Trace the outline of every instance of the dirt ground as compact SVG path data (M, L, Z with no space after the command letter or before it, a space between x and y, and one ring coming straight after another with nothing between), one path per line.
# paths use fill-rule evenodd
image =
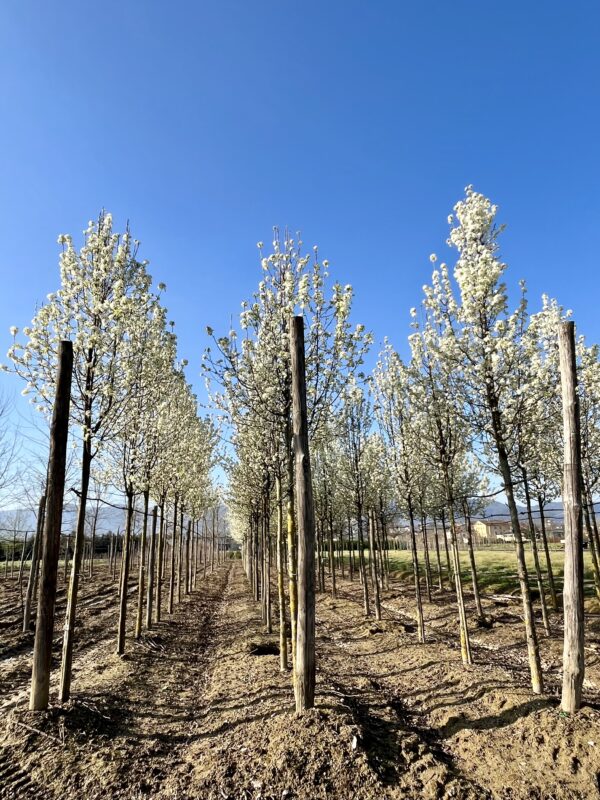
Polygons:
M278 671L277 636L265 637L258 606L251 600L239 560L220 567L175 609L174 615L136 643L129 639L125 659L115 656L116 605L114 584L102 573L84 588L71 704L39 715L26 711L32 637L18 633L16 597L0 597L0 798L162 798L223 800L431 798L547 798L600 798L600 617L589 622L584 709L573 719L561 714L558 703L561 657L561 630L555 617L553 639L540 637L547 694L531 695L518 601L484 599L491 628L471 625L475 666L462 667L452 594L438 592L425 607L427 643L419 645L416 640L413 597L410 584L394 582L384 594L382 622L363 618L360 585L339 580L338 597L319 596L317 610L317 708L300 719L294 715L290 675Z

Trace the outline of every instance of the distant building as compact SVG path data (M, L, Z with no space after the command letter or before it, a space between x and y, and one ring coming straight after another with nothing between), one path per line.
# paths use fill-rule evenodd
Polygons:
M510 521L506 520L501 520L486 519L482 520L477 520L473 522L472 527L474 533L478 538L481 543L493 543L498 541L502 541L502 537L512 535L512 527Z

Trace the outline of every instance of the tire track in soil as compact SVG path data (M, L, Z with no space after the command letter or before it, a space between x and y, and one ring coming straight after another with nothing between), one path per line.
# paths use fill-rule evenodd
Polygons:
M116 616L118 612L118 600L116 585L112 582L107 586L102 586L98 592L92 592L82 597L78 603L78 610L74 650L73 673L74 677L81 670L84 660L95 660L98 654L114 640L116 627ZM22 634L21 644L6 649L10 652L19 649L15 655L0 654L0 677L2 681L3 699L0 705L0 713L4 713L26 701L29 696L34 633ZM63 596L61 605L57 604L57 617L53 642L53 674L50 686L51 693L58 689L58 675L54 669L58 666L62 649L63 635L63 618L67 599ZM133 579L129 583L128 596L134 596L137 592L137 581Z
M161 795L162 783L186 761L184 756L191 732L190 726L196 716L204 714L203 691L208 678L210 661L216 656L214 637L215 622L223 610L233 565L229 564L209 575L194 594L182 598L182 604L175 606L172 618L155 626L141 640L138 647L130 646L125 658L129 663L128 676L122 685L113 688L108 702L101 709L115 724L113 754L109 754L107 782L94 796L132 798ZM101 701L100 692L90 699L96 702Z
M0 749L0 799L9 800L68 798L121 798L128 800L155 795L164 780L183 760L190 721L199 710L208 662L211 658L213 620L221 608L232 565L217 570L190 596L184 596L169 620L158 623L135 644L129 637L124 659L102 650L114 642L114 632L86 652L77 665L78 673L73 700L62 709L52 709L39 722L30 720L25 711L24 717L30 725L39 725L42 735L25 732L21 743L13 736L10 742ZM20 723L16 722L9 717L7 729L15 731Z
M15 761L6 753L2 753L2 760L0 764L0 800L48 800L49 796L45 787L32 780L31 776L21 769Z
M360 629L370 625L378 626L372 619L355 620L349 614L338 611L336 606L345 602L355 604L355 598L344 596L331 603L317 604L317 646L320 683L325 694L332 692L351 713L361 733L358 743L365 751L370 765L386 788L385 798L458 798L482 800L491 796L488 791L459 772L450 753L433 730L417 722L402 700L392 688L385 685L385 674L377 662L377 647L369 664L369 651L364 651L363 646L377 641L377 637L362 634L351 636L347 628L357 622ZM397 641L397 651L401 652L401 641ZM333 625L331 616L337 621Z

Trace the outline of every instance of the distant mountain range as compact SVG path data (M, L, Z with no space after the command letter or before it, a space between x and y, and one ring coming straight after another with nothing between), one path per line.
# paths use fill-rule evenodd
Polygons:
M500 520L504 519L508 520L510 516L508 507L506 504L496 501L492 501L487 506L483 514L475 515L479 518L489 519L491 518ZM558 501L547 504L544 508L544 514L546 518L558 521L563 521L563 505L561 501ZM532 507L532 514L535 520L539 519L539 510L536 501ZM517 505L520 517L526 517L527 511L525 506Z
M0 512L0 539L12 538L13 529L17 529L17 538L23 537L26 530L30 534L36 530L36 513L27 508L16 508ZM97 534L123 529L125 522L125 510L101 504L99 509L96 530ZM63 509L63 520L62 529L64 533L73 531L76 525L77 511L77 504L66 504ZM91 531L96 505L92 503L86 515L86 530Z

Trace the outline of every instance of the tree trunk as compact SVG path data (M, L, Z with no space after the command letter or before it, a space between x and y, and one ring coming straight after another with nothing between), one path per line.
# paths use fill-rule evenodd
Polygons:
M152 630L153 604L155 575L156 549L156 536L158 508L155 504L152 513L152 525L150 546L148 570L148 585L146 611L146 629Z
M117 655L123 655L125 648L126 621L127 607L127 600L129 573L131 554L131 537L134 509L134 499L133 490L127 489L127 516L125 534L122 547L122 562L120 586L119 605L118 633L117 638Z
M188 595L191 593L191 585L190 575L191 555L190 551L191 543L191 537L192 523L191 518L188 518L188 523L187 527L185 551L185 594Z
M66 703L70 697L72 663L78 593L82 559L84 548L85 517L87 498L89 488L90 472L92 456L90 434L91 436L91 418L86 416L87 421L82 455L81 486L73 557L64 627L64 631L59 696L59 703Z
M288 567L288 585L292 655L292 669L295 675L296 663L297 629L298 591L297 570L297 542L295 512L294 479L294 461L292 451L293 439L290 412L286 414L286 448L288 492L287 513L287 545Z
M497 397L494 389L489 383L486 387L488 403L492 420L492 427L501 475L509 509L512 529L516 542L517 568L522 599L529 665L533 692L540 695L543 691L543 681L537 636L528 579L528 574L518 512L514 495L512 476L502 430L502 421Z
M551 636L551 632L548 615L545 593L542 576L537 545L535 527L533 519L530 494L526 469L522 467L522 475L526 501L527 514L530 533L536 578L540 600L544 629L547 636Z
M181 602L182 571L183 569L183 543L184 521L184 506L182 503L180 510L179 542L177 561L177 601L179 605Z
M33 544L32 559L28 582L25 602L23 616L23 633L28 632L30 627L31 611L34 595L34 590L37 580L39 560L45 513L46 495L44 494L39 501L35 539Z
M95 511L92 529L91 545L90 554L90 561L89 574L90 578L93 577L94 560L95 552L95 539L97 526L97 522L99 514L99 510L100 498L97 498L96 506Z
M561 707L564 712L575 713L580 707L585 668L584 653L583 539L582 510L582 482L579 404L577 392L576 356L575 347L575 330L573 322L563 322L559 329L559 347L563 411L564 453L563 501L565 532L564 588L563 593L564 623L563 674Z
M375 539L375 519L373 510L369 510L368 515L368 521L370 558L369 559L372 585L374 596L375 613L377 621L381 620L381 613L380 596L377 563Z
M370 616L369 593L364 552L363 517L363 511L362 504L358 496L356 500L357 518L357 540L359 569L359 573L363 588L363 604L365 616Z
M414 520L414 515L411 500L409 496L408 501L409 523L413 572L415 589L416 603L418 642L425 643L425 634L420 582L418 558L416 543L416 534Z
M285 672L288 668L287 641L285 610L284 564L283 541L283 506L281 480L281 476L277 474L276 481L277 523L277 583L278 589L279 623L280 661L280 671Z
M138 578L138 597L136 621L134 636L136 640L140 638L142 629L143 607L145 588L146 552L147 531L149 496L149 490L147 489L143 492L144 503L142 532L140 546L140 552Z
M474 598L478 617L480 620L484 620L484 613L482 607L478 583L477 571L473 545L472 529L470 513L467 500L463 498L463 509L467 539L468 551Z
M34 711L47 709L48 705L56 593L64 492L73 356L71 341L61 341L59 346L56 391L50 433L50 444L47 476L46 505L43 533L40 593L37 611L29 710Z
M432 582L428 543L427 535L426 520L425 516L422 513L420 517L421 523L421 530L423 543L426 585L428 600L431 604L432 600L431 586Z
M434 531L434 535L436 554L438 577L438 583L440 591L444 590L443 589L443 578L441 560L440 554L439 537L437 523L435 516L433 518Z
M454 579L451 563L449 551L445 512L446 511L442 510L441 515L441 519L444 542L446 558L447 570L449 578Z
M168 612L170 616L173 612L174 595L175 583L175 549L176 543L177 521L178 499L176 496L174 506L173 527L172 544L170 558L170 576L169 589Z
M543 502L541 495L538 495L537 499L539 511L541 530L542 541L545 555L551 600L553 611L558 612L558 603L556 590L551 559L546 531L545 518Z
M156 622L161 622L162 602L162 584L164 576L164 555L165 533L165 517L164 512L165 500L163 498L160 505L160 520L158 544L158 555L156 577Z
M592 568L594 584L597 598L600 600L600 555L596 547L589 512L589 504L584 502L583 507L584 518L592 559Z
M459 617L459 624L461 648L461 653L463 664L468 665L472 664L472 658L464 597L462 583L462 578L460 566L460 557L458 548L455 517L454 512L454 499L448 473L446 473L445 477L451 537L451 544L453 560L453 567L455 582L455 587Z

